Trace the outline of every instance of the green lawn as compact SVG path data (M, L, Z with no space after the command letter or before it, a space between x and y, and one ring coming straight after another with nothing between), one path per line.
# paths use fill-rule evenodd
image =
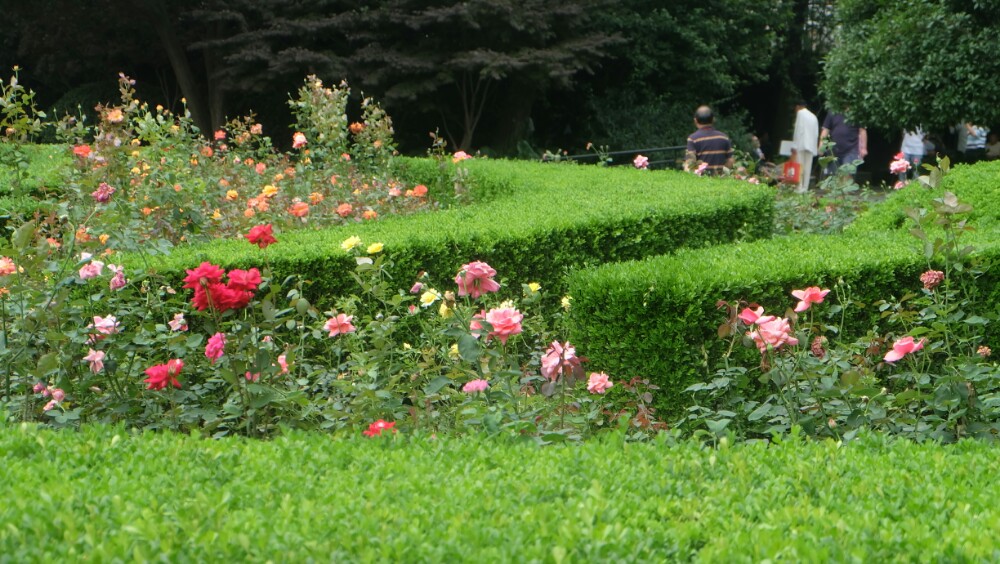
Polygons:
M294 434L266 442L236 438L215 441L165 433L136 436L120 428L88 427L77 433L0 426L0 492L0 562L78 560L274 561L654 561L677 560L734 561L937 561L998 560L1000 510L993 494L1000 450L981 442L941 447L867 437L846 445L790 441L783 446L743 445L715 451L687 442L672 446L668 441L623 445L615 433L581 445L540 448L532 444L476 437L437 439L400 436L388 439L338 438L320 434Z

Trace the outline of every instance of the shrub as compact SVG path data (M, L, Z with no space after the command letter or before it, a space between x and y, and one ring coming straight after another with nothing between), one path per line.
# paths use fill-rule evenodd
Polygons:
M780 444L723 444L711 449L693 441L622 445L617 434L571 447L540 448L528 442L398 434L373 438L290 432L267 442L236 437L213 441L172 433L134 434L121 427L94 426L72 433L0 424L0 448L6 463L0 482L7 496L0 508L0 553L12 561L115 560L126 554L137 560L204 561L560 561L755 561L789 559L795 561L991 561L1000 556L989 532L1000 526L1000 513L994 495L996 448L972 441L948 446L897 441L864 434L855 442L783 440Z
M298 274L310 281L305 292L319 301L341 294L350 287L351 258L339 248L340 242L355 234L365 241L381 241L392 255L399 272L414 275L421 271L443 273L454 272L470 256L486 261L515 280L543 280L553 292L565 287L560 282L567 271L598 264L672 252L681 247L702 246L765 236L770 232L772 197L768 188L732 181L715 181L674 173L655 173L633 170L601 170L589 167L544 165L533 163L494 161L467 161L471 196L482 203L438 212L319 230L283 233L284 252L269 258L276 277ZM178 249L157 265L159 272L176 279L185 269L206 260L232 267L247 268L257 261L254 251L241 242L232 240ZM410 170L429 170L434 164L409 159ZM613 198L605 187L614 186Z
M883 300L898 299L920 287L919 276L928 266L928 259L939 233L929 226L924 244L902 229L884 231L853 229L843 236L795 236L699 250L682 250L675 255L575 272L569 280L569 292L573 298L570 338L584 345L596 368L622 375L637 375L651 380L663 390L656 406L679 416L690 403L682 390L711 376L727 349L727 344L719 340L710 320L718 318L715 310L725 303L752 300L773 310L787 303L789 289L817 285L831 287L841 283L852 300L839 315L845 340L862 335L879 323L881 311L861 306ZM995 204L986 204L987 211L978 212L984 227L966 237L977 249L976 261L984 269L1000 255L1000 239L989 211ZM991 164L983 167L988 173L980 177L975 168L961 168L943 184L974 197L988 193ZM995 302L997 274L989 270L975 281L983 298L976 300L977 314L992 314ZM735 361L753 364L752 352ZM925 200L941 196L941 189L935 189ZM876 208L873 213L881 217L892 216ZM899 206L897 199L887 205Z

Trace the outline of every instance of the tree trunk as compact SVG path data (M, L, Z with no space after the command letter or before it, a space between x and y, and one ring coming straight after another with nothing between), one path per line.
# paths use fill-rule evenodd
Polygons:
M190 65L185 51L171 22L168 10L163 0L138 0L138 5L142 8L160 40L161 44L167 55L176 79L187 102L187 107L196 126L206 135L210 133L212 129L211 117L206 109L206 105L193 72Z
M212 131L216 130L224 124L226 119L225 108L225 90L221 85L217 75L219 66L218 63L218 58L215 53L206 49L203 53L205 64L207 78L206 82L210 125Z
M527 138L531 131L531 114L534 103L540 93L533 83L517 81L508 83L494 108L491 122L493 126L493 134L489 141L491 148L501 154L514 154L519 143Z

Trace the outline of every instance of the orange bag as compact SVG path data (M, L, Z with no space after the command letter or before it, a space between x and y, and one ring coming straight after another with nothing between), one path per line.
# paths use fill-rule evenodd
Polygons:
M781 181L785 183L794 184L799 183L800 179L801 167L800 163L791 160L784 163Z

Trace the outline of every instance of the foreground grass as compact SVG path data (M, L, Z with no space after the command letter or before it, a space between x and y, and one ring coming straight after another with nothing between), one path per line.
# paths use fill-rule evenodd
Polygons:
M767 557L798 561L997 560L1000 512L992 492L999 466L997 448L977 442L941 447L867 438L848 444L789 442L781 446L742 445L720 450L704 449L693 443L624 444L614 436L577 446L540 448L530 444L478 438L440 439L406 437L333 439L329 435L295 434L264 442L236 438L214 441L172 434L133 435L119 428L91 427L77 433L0 426L0 452L4 467L0 477L0 562L79 560L239 561L245 559L287 561L655 561L672 560L757 561Z

